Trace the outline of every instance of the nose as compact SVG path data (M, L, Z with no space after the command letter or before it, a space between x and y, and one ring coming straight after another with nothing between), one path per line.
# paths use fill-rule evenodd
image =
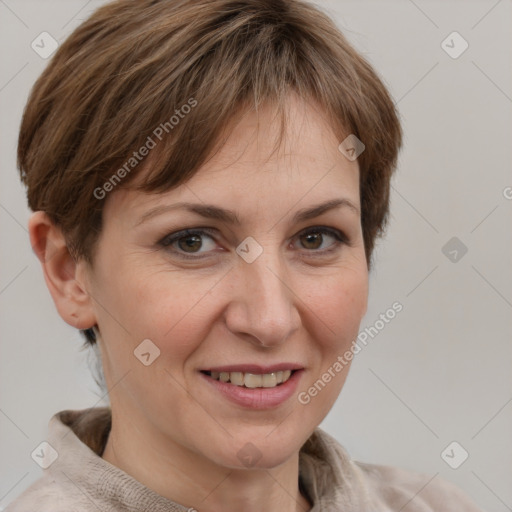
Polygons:
M231 298L225 314L226 324L230 331L239 336L245 337L257 346L270 347L284 343L299 328L301 320L299 312L296 307L298 299L294 292L290 277L286 270L285 265L276 254L271 254L265 250L253 263L248 263L241 258L231 276Z

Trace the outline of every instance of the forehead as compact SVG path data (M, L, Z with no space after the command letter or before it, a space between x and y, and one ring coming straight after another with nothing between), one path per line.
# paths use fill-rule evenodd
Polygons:
M284 113L285 128L282 139L278 140L281 119L270 105L263 105L256 111L246 112L226 127L222 145L186 183L161 194L149 194L139 191L120 189L107 198L104 215L114 212L134 219L143 215L148 208L180 201L216 203L227 206L231 205L238 211L247 210L249 215L270 207L276 215L281 208L290 209L296 203L298 208L312 202L344 196L359 207L359 170L357 161L350 161L337 149L340 142L322 109L309 101L304 101L295 95L289 96ZM151 160L149 157L134 183L140 183L150 170Z

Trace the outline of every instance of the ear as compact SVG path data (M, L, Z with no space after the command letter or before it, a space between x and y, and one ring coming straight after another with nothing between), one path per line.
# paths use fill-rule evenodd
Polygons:
M96 320L92 300L86 289L85 284L81 282L86 274L85 270L86 262L74 260L69 251L61 229L54 225L46 213L42 211L37 211L31 215L28 225L31 245L41 264L47 286L60 315L66 323L78 329L86 329L96 325Z

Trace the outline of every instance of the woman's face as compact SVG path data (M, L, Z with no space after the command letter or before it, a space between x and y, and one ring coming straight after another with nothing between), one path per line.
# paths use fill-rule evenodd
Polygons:
M273 111L264 107L258 115L246 114L219 152L186 184L158 196L118 188L105 199L104 222L93 269L84 276L101 337L100 345L113 413L164 446L173 445L225 467L274 467L294 455L335 403L349 368L332 372L338 357L343 355L356 337L367 305L368 275L360 219L359 174L357 161L349 161L338 149L339 144L318 107L304 105L290 95L288 131L283 145L272 155L278 126L272 122ZM256 388L218 381L204 372L225 370L230 379ZM330 369L331 380L325 379L314 397L306 392ZM296 369L287 383L275 386L285 368ZM327 202L336 202L338 206L312 211ZM242 369L252 374L275 373L264 377L243 375Z

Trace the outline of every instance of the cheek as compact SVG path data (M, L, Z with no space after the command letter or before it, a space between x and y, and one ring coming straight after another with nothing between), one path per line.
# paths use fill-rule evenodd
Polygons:
M307 295L307 305L311 312L310 316L314 331L312 336L327 349L339 351L356 338L362 318L366 311L368 292L368 277L365 268L355 270L334 272L329 278L320 280L311 288Z
M214 323L230 300L230 276L223 277L217 272L210 273L173 271L160 267L140 266L129 258L121 258L109 267L108 288L102 287L101 297L104 307L112 315L102 315L117 333L113 339L129 338L134 349L143 339L150 339L160 348L163 359L174 366L183 362L208 336ZM341 349L342 344L349 344L357 335L360 322L366 308L368 288L368 277L364 259L347 261L343 267L332 268L325 272L306 275L297 271L291 278L291 286L296 294L295 307L300 311L302 328L307 330L317 346L321 346L330 351Z
M183 367L208 335L214 316L215 298L212 290L218 279L213 276L193 279L175 272L135 272L123 273L121 267L118 273L110 278L108 291L102 295L111 315L105 314L103 319L107 327L109 361L107 373L111 375L112 383L117 381L130 371L119 390L135 397L140 404L147 402L148 393L155 397L156 403L160 400L186 401L191 399L181 393L183 389L182 376ZM158 356L146 367L133 353L139 346L150 352L152 357L157 353L152 344L140 345L147 338L159 348Z
M130 332L135 344L136 340L151 339L159 348L164 359L167 354L172 363L177 364L198 347L211 328L211 322L215 305L213 288L218 280L218 276L191 277L177 272L149 272L133 274L131 278L124 280L121 290L116 292L119 301L117 311Z

